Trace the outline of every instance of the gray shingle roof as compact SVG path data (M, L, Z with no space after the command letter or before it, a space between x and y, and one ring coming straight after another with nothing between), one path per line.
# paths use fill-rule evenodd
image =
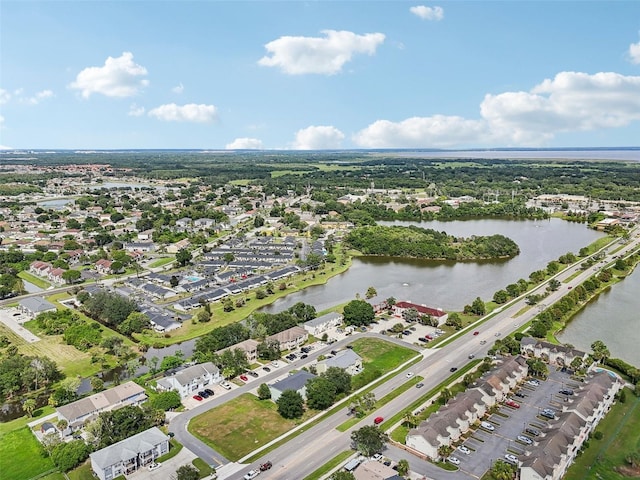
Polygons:
M283 393L286 390L292 390L297 391L301 389L305 386L307 381L317 376L302 370L270 385L275 389Z
M103 469L120 462L128 460L140 453L146 452L152 449L157 445L165 441L169 441L169 437L163 433L156 426L96 452L90 454L91 459L94 464Z

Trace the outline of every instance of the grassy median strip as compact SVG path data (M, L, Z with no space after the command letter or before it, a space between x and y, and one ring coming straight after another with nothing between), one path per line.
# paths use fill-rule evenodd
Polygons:
M350 450L342 452L326 463L306 477L302 480L319 480L332 470L337 467L347 459L352 456L354 452Z

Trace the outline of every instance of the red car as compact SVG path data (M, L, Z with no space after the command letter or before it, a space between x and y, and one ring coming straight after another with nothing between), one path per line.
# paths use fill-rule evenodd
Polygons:
M478 331L474 331L473 334L475 336L479 335L480 332Z
M244 381L245 382L249 381L248 380L248 377L247 376L243 374L244 375L240 375L240 379Z
M198 401L202 401L203 399L204 398L199 395L193 395L193 399L197 400Z
M426 335L425 338L429 340L433 340L433 337L430 335Z
M377 425L378 425L384 421L384 418L380 416L374 419L374 424Z
M506 405L511 407L514 408L520 408L520 405L517 403L511 400L509 400L505 402Z
M273 462L269 461L267 462L266 462L261 465L260 466L260 471L266 471L272 468L272 463Z

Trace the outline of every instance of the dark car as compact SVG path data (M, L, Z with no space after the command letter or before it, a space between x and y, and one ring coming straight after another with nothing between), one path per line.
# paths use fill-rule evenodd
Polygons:
M412 332L408 330L404 330L402 333L404 334L402 335L410 335L411 333Z
M570 396L574 395L574 391L571 389L562 389L558 392L564 395Z
M527 427L525 430L525 432L531 435L535 436L539 436L541 432L537 429L532 427Z
M450 370L450 372L454 372L457 371L458 368L456 367L451 367Z
M270 461L268 461L260 465L260 471L266 471L272 468L272 462Z
M429 341L429 340L424 337L420 337L419 336L418 341L422 342L426 342L425 343Z
M203 398L208 398L209 396L209 394L204 391L200 391L199 390L198 395Z
M259 374L253 371L247 371L246 373L251 376L255 378L259 377Z
M204 392L206 392L209 396L213 396L214 395L214 391L210 389L205 389Z
M353 346L350 344L346 346L346 348L351 349L353 349Z
M269 367L265 366L263 368L264 371L268 372L272 371L271 370Z
M306 359L308 356L307 354L303 354L299 357L302 359Z
M525 396L524 394L520 392L516 392L514 395L517 397L522 398L526 397Z

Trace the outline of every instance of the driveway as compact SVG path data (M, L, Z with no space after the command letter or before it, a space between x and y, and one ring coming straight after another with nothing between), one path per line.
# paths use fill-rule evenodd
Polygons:
M16 308L0 309L0 321L30 344L38 341L41 339L35 335L21 325L21 324L29 319Z

